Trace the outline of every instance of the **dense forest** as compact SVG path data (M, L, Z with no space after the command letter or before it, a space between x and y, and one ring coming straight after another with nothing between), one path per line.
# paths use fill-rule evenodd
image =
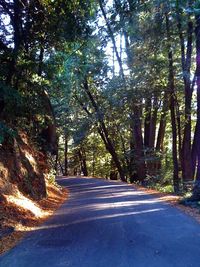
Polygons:
M28 156L24 157L21 142L25 143L23 136L27 138L38 154L37 160L48 162L48 172L61 175L78 175L103 177L160 188L166 191L182 192L193 191L192 199L196 200L200 198L200 30L200 2L196 0L73 0L0 0L0 160L0 174L6 167L10 172L3 172L15 183L20 183L23 191L35 197L45 197L44 176L29 175L31 166L27 161ZM19 167L16 161L20 156L22 162ZM31 191L35 184L37 189ZM16 170L21 172L19 176Z

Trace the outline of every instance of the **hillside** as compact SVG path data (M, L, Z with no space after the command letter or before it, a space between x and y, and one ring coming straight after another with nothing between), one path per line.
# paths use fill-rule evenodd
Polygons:
M3 144L0 149L0 199L1 203L0 210L0 253L15 245L16 242L22 237L24 232L30 230L31 226L38 225L51 215L54 210L66 199L67 195L66 191L59 187L52 181L50 181L49 172L49 167L46 156L36 149L34 145L25 133L20 133L13 141L12 143Z

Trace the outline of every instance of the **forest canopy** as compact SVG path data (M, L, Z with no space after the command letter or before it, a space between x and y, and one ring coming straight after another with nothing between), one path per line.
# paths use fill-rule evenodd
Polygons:
M15 140L20 131L26 132L41 152L50 157L55 174L95 176L143 184L148 186L159 187L166 191L183 192L193 189L192 199L199 199L200 195L200 24L200 4L198 0L108 0L58 0L0 0L0 133L1 153Z

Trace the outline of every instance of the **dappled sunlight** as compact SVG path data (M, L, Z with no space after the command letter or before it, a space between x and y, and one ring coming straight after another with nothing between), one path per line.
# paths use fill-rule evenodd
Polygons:
M112 219L129 216L144 214L149 213L157 212L165 210L164 208L158 208L156 209L150 209L138 211L126 212L113 214L99 215L101 216L88 217L81 219L72 221L68 223L60 224L53 224L45 225L34 227L31 228L32 231L43 230L49 229L52 228L66 227L70 226L87 222L90 222L98 220L105 220Z
M93 190L93 188L96 189L102 189L111 188L122 187L126 187L127 189L127 185L117 184L113 185L113 184L104 186L99 185L101 186L96 186L92 188Z
M42 217L48 214L44 214L45 212L40 209L35 203L35 202L28 198L27 198L24 196L18 191L16 195L12 195L6 196L6 199L8 203L13 204L24 209L29 211L35 215L37 217Z
M1 162L0 163L0 172L1 176L7 177L8 175L8 170L5 165Z
M164 202L169 201L171 203L175 202L175 203L180 200L180 196L176 195L168 195L160 197L157 199L161 202Z
M157 200L150 200L132 201L115 201L107 203L93 204L92 204L85 206L84 204L84 208L86 208L86 207L91 210L102 210L115 208L132 207L141 205L146 204L154 204L162 201ZM81 210L81 207L80 208Z
M121 192L117 193L119 192L113 193L113 192L109 195L106 195L98 196L97 199L108 199L117 198L129 196L137 196L135 195L139 196L143 196L145 194L142 192L136 192L132 191L134 192ZM109 194L109 192L107 193Z
M164 201L161 200L156 198L136 200L124 200L123 196L119 195L115 196L111 195L113 196L108 196L100 197L102 196L97 196L93 198L89 197L85 198L81 197L82 201L79 203L75 202L75 203L70 205L70 214L74 214L75 215L76 213L86 211L93 212L97 211L98 212L109 212L109 210L112 212L117 209L124 208L128 208L133 210L135 207L140 208L140 206L145 205L155 205ZM62 215L64 211L57 211L57 215Z
M122 222L128 218L132 220L135 216L148 214L162 211L166 209L166 207L161 207L156 204L162 202L162 199L149 197L145 198L146 192L134 190L134 188L128 186L120 183L116 184L111 183L107 184L99 182L98 185L95 181L88 182L88 180L84 180L84 182L70 185L70 180L68 187L70 191L70 196L69 200L63 208L57 211L54 217L54 219L41 226L22 227L19 223L19 231L21 228L25 232L58 228L63 227L68 227L79 224L86 223L92 223L98 221L104 223ZM8 197L8 202L27 209L37 217L43 216L44 214L38 206L30 200L25 198L20 192L14 197Z
M89 183L87 180L81 181L77 184L70 185L70 180L68 187L70 191L70 195L69 202L59 210L56 213L53 221L41 226L33 227L29 230L33 231L50 229L63 227L67 227L79 224L86 223L92 223L96 221L102 221L102 223L113 223L113 220L120 222L127 219L138 215L147 214L164 211L167 208L158 206L156 205L162 201L157 198L144 198L145 192L141 191L137 191L127 185L117 184L107 184L109 185L99 183L98 185L93 182ZM64 219L64 224L62 219L62 218ZM62 223L58 222L62 221Z
M130 201L114 202L113 203L114 207L123 207L136 206L146 204L154 204L159 202L159 200L155 199L151 199L153 200L143 200L135 201L137 200Z
M104 188L98 187L100 188L95 187L87 189L89 188L86 188L85 190L84 186L81 186L74 189L69 186L68 188L73 190L74 193L78 192L78 194L89 194L87 193L99 194L100 199L101 197L101 192L102 194L102 195L109 194L109 197L118 196L118 195L121 197L141 195L145 195L145 192L139 191L134 191L133 189L127 190L125 192L124 188L118 188L114 187L108 188ZM103 195L102 198L104 197ZM126 187L125 189L127 189Z
M142 195L140 196L145 195L145 193L141 191L135 191L132 190L128 191L123 191L119 193L118 192L113 194L116 196L119 195L120 197L129 196L137 196Z
M34 155L32 155L27 151L23 151L25 156L28 160L33 168L36 173L37 171L37 167L36 169L37 164L33 156Z

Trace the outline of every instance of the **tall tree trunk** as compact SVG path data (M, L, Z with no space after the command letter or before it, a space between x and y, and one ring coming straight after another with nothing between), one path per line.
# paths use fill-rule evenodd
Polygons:
M142 131L141 116L141 103L137 103L137 105L133 104L133 110L134 110L132 115L133 127L134 144L134 148L135 156L134 154L136 169L136 173L137 173L135 177L137 180L142 182L145 180L146 176L146 167L144 157L144 147Z
M170 111L171 115L172 131L172 144L173 164L174 169L173 174L173 179L174 191L177 192L179 191L179 173L178 162L177 143L177 131L176 118L175 103L176 105L175 97L175 93L174 76L173 57L171 42L170 28L168 14L166 14L166 27L168 46L168 51L169 71L169 81L170 101Z
M45 114L48 114L45 116L46 128L42 131L42 135L47 142L48 148L51 153L55 155L57 154L58 146L58 142L56 128L56 121L53 107L50 100L48 93L42 88L38 91L38 95L41 97ZM38 73L39 77L40 76L42 75L42 71L44 55L44 48L42 44L41 45L39 56Z
M64 175L67 176L68 176L68 135L66 130L65 132L64 139L65 139L64 154Z
M134 154L135 156L135 149L134 151L135 146L134 141L134 135L133 124L133 120L131 120L130 125L130 158L129 163L130 161L129 170L130 182L133 183L135 181L137 181L137 178L135 166L135 159Z
M196 27L195 31L196 39L196 67L197 95L197 119L195 132L193 144L193 150L194 156L193 154L194 170L197 162L196 178L195 183L193 190L192 200L200 200L200 14L195 15L196 23Z
M58 152L58 150L55 158L55 165L54 167L56 174L57 177L58 171L59 157Z
M107 26L108 32L110 36L111 40L113 44L113 48L115 52L117 60L119 65L120 71L120 73L124 81L125 81L124 73L123 68L122 60L118 51L115 39L114 34L112 29L108 18L107 17L107 16L104 6L105 5L104 0L99 0L99 5L105 21Z
M147 148L149 147L150 136L151 128L151 97L148 97L145 102L145 111L144 128L144 147Z
M132 143L134 143L134 157L136 168L136 174L132 173L132 175L131 180L143 182L145 180L146 176L146 166L144 158L144 143L142 131L141 112L142 112L141 107L141 97L138 98L140 99L132 99L131 113L131 117L132 135L134 139ZM125 43L127 58L127 63L130 69L132 78L134 77L134 73L132 71L132 67L134 62L133 59L133 55L129 38L128 34L124 29L123 34L124 32ZM132 15L129 19L129 23L132 24ZM146 131L146 140L147 138L147 133L148 131L147 126ZM130 6L131 10L133 7L131 4Z
M157 137L156 144L156 152L161 153L164 151L164 140L166 125L166 116L168 111L169 105L168 96L168 92L166 91L164 92L163 101L161 115L160 120ZM160 155L155 165L155 166L157 173L160 169L161 171L162 163L162 155Z
M188 186L193 180L192 158L191 141L191 104L193 89L191 85L191 63L192 53L193 31L193 23L191 19L191 14L188 15L187 38L187 42L184 38L184 35L182 31L182 24L179 3L177 0L177 24L179 35L181 50L182 73L184 83L185 95L185 124L183 136L182 151L181 161L182 169L183 184L186 191ZM188 8L192 8L193 0L188 0ZM187 46L185 49L185 43L187 43Z
M82 171L84 176L88 176L88 173L86 160L86 156L85 152L83 148L80 148L78 152L79 157L81 165L81 171Z
M14 33L14 44L13 55L9 65L9 69L8 73L7 80L6 82L9 84L14 84L13 80L14 74L17 75L16 70L16 66L20 49L23 41L22 36L21 18L20 18L22 10L21 11L22 3L18 0L14 0L13 3L13 13L10 13L10 17L11 23L13 27Z
M162 113L161 115L159 127L158 132L156 146L156 150L160 152L161 151L163 151L164 147L163 142L164 144L164 139L166 124L166 114L164 114Z
M164 138L166 126L166 116L168 111L169 105L168 97L168 93L166 90L164 93L162 109L160 120L160 122L157 137L156 146L156 150L159 151L163 151L164 147L163 145L164 141Z
M156 94L154 94L154 96L151 113L150 125L149 142L148 146L149 148L148 153L148 157L150 157L147 161L147 170L148 174L152 175L156 175L157 173L157 162L155 145L156 131L157 122L158 108L158 98Z
M117 174L115 163L114 164L113 159L111 159L110 164L110 180L117 180L118 176L117 178L118 174L118 172Z
M153 168L152 162L148 159L153 157L152 156L153 151L151 151L152 146L151 148L150 144L152 136L151 137L152 125L152 108L153 110L152 101L152 95L146 99L145 106L145 111L144 128L144 145L146 160L147 172L150 176L152 173L152 166Z
M181 118L180 113L179 106L177 98L176 99L176 113L177 125L178 141L178 147L179 163L179 171L181 171L182 155L182 142L181 127Z
M113 162L114 162L116 167L119 173L121 181L126 181L125 174L120 161L116 152L114 146L111 141L108 135L107 129L106 132L104 130L107 128L102 129L102 127L98 127L98 132L100 135L104 143L107 150L110 154L112 156Z
M153 104L152 116L151 114L150 128L149 145L149 147L154 149L155 148L155 144L156 130L157 121L158 109L158 98L155 94Z
M122 181L126 181L125 174L122 166L116 151L114 146L109 136L109 134L106 126L104 120L103 115L99 108L99 107L89 89L89 88L87 80L86 78L83 84L83 87L92 105L97 116L98 121L99 125L97 126L98 132L100 135L104 143L107 150L110 154L118 170L120 177L120 178ZM90 117L91 113L84 107L80 101L79 102L83 108L87 113Z
M64 172L63 167L59 159L58 162L62 175L64 175Z
M141 98L136 100L134 99L132 100L131 113L131 117L132 133L134 140L134 141L130 143L134 143L134 158L136 166L136 170L137 174L133 176L133 178L140 181L144 181L144 180L146 176L146 167L144 157L144 144L142 132L141 113ZM134 61L133 52L131 46L132 42L134 42L134 39L130 36L126 30L124 16L124 11L120 0L114 0L117 11L118 11L121 25L123 25L123 34L125 39L125 43L127 58L127 63L131 73L131 76L134 77L134 72L133 74L132 69ZM129 9L128 24L130 28L133 27L133 16L135 8L135 4L130 1L129 2ZM123 73L123 67L119 61L119 64L122 70L122 75ZM126 87L126 82L124 78L124 83ZM121 60L120 56L118 60ZM131 160L132 161L133 157Z

